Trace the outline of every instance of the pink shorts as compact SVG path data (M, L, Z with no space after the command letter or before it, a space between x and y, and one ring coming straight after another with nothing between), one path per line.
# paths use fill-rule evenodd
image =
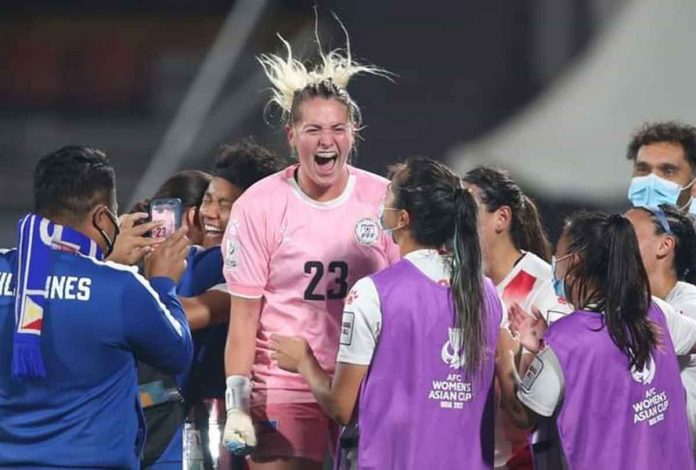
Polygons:
M317 403L277 403L255 406L251 406L251 415L254 422L257 434L257 446L252 457L264 460L278 457L285 458L302 458L317 462L323 462L328 452L333 451L337 436L337 427L321 409Z

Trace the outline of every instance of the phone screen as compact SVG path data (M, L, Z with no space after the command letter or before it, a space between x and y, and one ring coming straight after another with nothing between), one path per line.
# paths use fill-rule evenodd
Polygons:
M152 238L167 238L173 234L180 226L180 213L181 202L177 199L170 199L168 200L156 200L151 202L150 209L150 216L152 221L161 221L162 225L153 229L152 234Z

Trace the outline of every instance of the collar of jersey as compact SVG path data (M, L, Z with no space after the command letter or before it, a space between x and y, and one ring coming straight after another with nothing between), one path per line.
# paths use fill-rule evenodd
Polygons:
M439 257L440 255L439 251L435 249L429 249L425 248L421 249L415 250L404 255L404 259L428 258L432 258Z
M687 304L687 303L693 305L696 301L696 286L682 281L678 281L671 291L667 294L663 300L668 303L676 305Z
M349 170L349 177L346 186L343 191L338 197L331 200L322 202L314 200L304 193L295 179L292 175L287 179L297 197L310 206L321 209L331 209L341 205L349 199L355 187L355 175Z
M522 256L518 259L506 276L498 283L496 287L505 287L525 266L526 268L526 260L531 253L524 251Z

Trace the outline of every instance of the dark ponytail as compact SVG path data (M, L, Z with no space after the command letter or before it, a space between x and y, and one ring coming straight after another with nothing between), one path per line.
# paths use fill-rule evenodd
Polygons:
M516 249L533 253L546 261L550 261L551 255L551 246L542 224L539 212L535 204L529 197L525 195L515 181L504 171L484 166L480 166L468 172L463 178L464 181L479 188L481 201L488 212L493 212L503 206L509 207L512 214L510 229L510 236Z
M579 260L572 264L565 277L571 302L576 308L604 311L604 319L609 335L618 348L629 358L631 368L642 370L649 359L650 352L657 344L657 333L647 315L651 304L651 294L648 278L642 262L635 232L629 220L620 215L609 215L598 213L581 213L570 218L563 234L569 237L569 254L576 254Z
M484 358L484 348L486 333L483 318L483 294L482 261L477 228L477 205L471 194L463 188L461 179L445 165L434 160L419 157L391 167L392 191L395 197L395 206L408 212L410 216L409 229L412 237L419 245L436 249L447 248L450 252L451 272L450 287L455 308L454 327L461 329L460 350L465 358L465 372L470 374L478 370Z
M643 210L650 214L651 219L654 225L655 234L659 235L666 234L670 235L675 239L674 258L674 269L678 279L692 284L696 284L696 231L693 218L689 214L681 212L675 205L663 204L656 208L648 208L642 207L634 209Z
M536 205L527 195L522 194L522 204L519 211L513 213L513 226L511 230L514 244L517 249L531 252L535 254L546 261L550 261L552 252L551 245L543 227L540 214Z
M456 208L455 227L452 244L451 279L451 290L455 305L456 315L455 326L462 330L460 347L467 359L466 366L466 371L470 374L478 368L483 358L483 350L485 343L485 324L481 314L483 302L483 285L481 273L482 258L477 229L477 203L469 192L459 187L456 191Z

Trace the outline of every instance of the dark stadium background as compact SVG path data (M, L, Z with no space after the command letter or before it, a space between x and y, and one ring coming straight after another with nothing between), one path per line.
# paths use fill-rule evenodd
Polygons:
M31 170L43 154L67 144L86 144L105 149L116 167L121 211L127 210L131 201L149 188L136 189L228 15L249 2L213 0L84 1L68 0L4 0L0 6L0 246L13 246L15 220L31 207ZM443 158L453 146L483 136L528 104L557 78L628 1L618 0L487 0L483 1L347 0L317 2L324 47L343 46L343 33L330 12L336 12L350 33L354 55L396 73L394 83L374 77L357 78L349 89L363 111L365 127L356 165L381 173L396 159L415 154ZM281 152L286 152L282 128L265 123L263 112L268 86L254 57L263 52L278 50L277 31L294 43L297 52L310 57L315 50L312 41L315 2L295 0L256 1L264 6L232 67L226 71L221 89L178 165L172 163L156 174L160 181L181 168L209 169L219 144L249 135ZM556 234L561 213L583 202L544 198L542 203L549 228ZM534 196L535 187L525 188Z

